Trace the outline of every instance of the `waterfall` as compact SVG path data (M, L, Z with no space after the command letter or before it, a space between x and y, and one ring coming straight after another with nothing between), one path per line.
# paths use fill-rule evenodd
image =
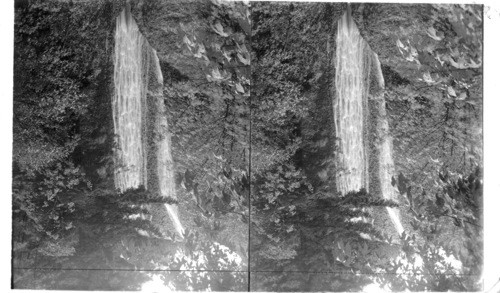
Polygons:
M395 200L397 192L390 182L395 173L394 163L392 157L392 139L389 132L389 125L387 119L386 104L383 93L378 98L379 104L378 111L379 109L377 125L378 135L381 140L381 145L379 153L379 169L380 187L383 198ZM400 220L399 211L393 208L386 207L389 215L397 232L401 235L404 230ZM381 66L377 54L373 53L374 66L379 86L382 90L385 86L385 83L381 69Z
M136 188L142 185L147 186L146 155L143 140L143 110L145 106L147 86L143 72L143 67L149 65L143 63L143 45L145 41L137 26L126 9L116 18L115 47L115 63L114 78L115 92L112 103L115 135L117 146L115 154L115 172L114 179L116 188L122 192L129 188Z
M131 188L142 186L151 191L158 192L161 196L176 199L173 163L171 152L171 144L162 92L163 86L163 79L157 54L140 32L138 27L130 12L130 8L128 4L116 19L114 84L115 90L112 101L112 110L116 144L114 156L115 171L114 176L115 187L121 192ZM178 216L177 206L165 204L165 206L176 230L182 238L184 230Z
M368 189L368 168L364 135L365 111L366 88L364 74L365 67L364 56L366 49L366 45L350 17L348 12L339 21L337 35L336 68L335 80L337 97L334 101L335 125L335 131L339 141L338 163L340 167L336 174L337 189L342 195L350 191L357 191L363 188Z
M173 164L173 160L171 154L171 140L165 111L166 111L162 93L162 87L160 87L155 102L155 107L158 112L155 127L156 132L159 134L159 140L157 154L157 170L160 194L165 197L176 198L175 187L175 182ZM183 237L184 229L179 219L178 214L177 206L173 205L165 204L167 212L176 230L181 237ZM156 74L159 84L163 85L163 78L156 51L153 51L154 62L156 70Z
M338 22L336 41L337 45L336 54L336 72L335 76L336 96L333 102L335 131L338 139L337 146L337 164L336 181L337 191L343 195L351 191L357 191L363 188L370 192L371 181L378 181L377 188L383 198L396 200L396 192L391 183L391 178L394 173L394 164L392 158L392 145L386 113L383 93L384 81L378 57L360 35L359 31L351 17L350 8L346 12ZM378 155L378 178L370 178L369 167L369 153L372 142L368 141L368 131L376 131L377 136L381 139L381 143L375 147ZM376 126L368 125L369 113L368 101L369 97L377 101L376 106L378 111ZM397 232L401 234L404 230L397 210L387 207L388 214ZM370 78L373 71L376 76L379 91L373 95L370 91Z

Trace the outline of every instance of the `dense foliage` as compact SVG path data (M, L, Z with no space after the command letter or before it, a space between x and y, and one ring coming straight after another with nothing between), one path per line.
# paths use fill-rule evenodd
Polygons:
M249 115L243 104L248 97L249 80L241 73L250 69L245 36L249 31L248 6L203 2L190 4L156 1L132 2L132 11L142 30L157 50L167 85L164 92L169 113L177 170L180 204L187 206L181 219L189 231L198 231L195 242L221 241L219 254L212 255L213 245L189 248L189 241L179 242L166 217L163 203L176 203L141 190L118 195L113 186L111 103L112 88L114 19L123 7L122 1L104 1L88 3L62 3L58 1L35 1L16 6L15 40L14 139L13 169L14 263L15 272L13 282L16 288L89 289L138 289L149 277L141 271L131 273L127 271L159 268L174 269L188 262L190 255L204 254L212 258L207 267L213 268L224 255L233 253L225 245L245 257L246 241L238 232L243 224L248 181L245 161L248 153L245 149L247 138L245 117ZM208 279L194 287L200 289L217 288L217 278ZM216 80L199 74L200 65L208 73L221 72L224 77ZM177 288L191 285L181 273L175 282ZM209 56L192 54L189 44L199 51L206 46ZM175 64L167 53L174 54L184 64ZM241 286L245 279L240 278L226 286ZM221 34L221 24L232 32ZM183 39L200 41L181 45ZM78 278L80 273L89 271L87 278ZM214 131L220 135L220 140L212 140ZM174 262L180 249L184 256ZM165 20L166 10L174 17ZM179 19L185 20L185 25L179 25ZM174 49L164 45L180 45ZM169 35L173 23L175 32ZM208 17L206 7L213 15Z
M14 143L13 166L13 242L14 270L13 283L16 288L73 288L104 289L137 288L145 277L136 274L128 283L122 283L125 276L112 272L97 274L90 271L88 276L93 282L81 278L81 269L129 267L134 266L120 257L120 247L115 244L124 239L148 239L138 233L139 229L159 236L160 231L148 221L128 219L134 214L147 212L140 204L172 202L141 191L121 195L115 192L110 181L112 128L109 98L112 67L111 63L113 16L119 8L111 2L89 3L79 4L35 1L29 4L16 7L14 73ZM108 278L116 278L114 282L106 282ZM43 268L37 272L31 268Z
M397 172L392 181L403 199L398 204L362 190L341 196L335 192L335 145L332 100L334 94L336 21L346 9L346 4L326 3L286 3L202 1L131 1L131 11L145 37L158 54L164 81L163 94L171 137L178 201L162 198L141 188L118 194L113 185L113 128L111 108L115 16L123 9L123 1L31 1L15 6L13 197L13 283L16 288L112 290L137 290L156 273L165 287L178 290L247 290L247 269L251 269L250 289L268 291L358 291L373 281L392 290L480 290L478 280L482 270L482 49L481 6L351 4L353 17L366 41L379 56L386 85L384 92ZM383 228L373 226L372 218L388 207L398 208L412 226L400 239L392 239ZM163 203L177 204L186 233L183 239L176 235L163 207ZM460 270L450 260L461 262Z
M394 148L394 158L399 175L393 178L393 185L398 187L403 199L399 207L411 223L413 229L397 240L396 248L386 245L368 245L368 256L356 256L363 248L357 247L342 262L355 274L362 266L366 273L380 276L377 282L393 290L478 290L482 264L481 149L481 21L480 6L355 4L352 8L353 16L366 40L379 56L386 85L385 94ZM256 3L252 7L253 32L252 37L253 56L252 61L253 109L252 157L255 211L253 235L255 268L266 267L276 274L266 272L258 275L256 288L278 290L346 290L340 278L328 284L321 284L315 270L341 277L322 263L332 266L336 260L326 261L333 255L318 248L318 239L304 238L314 230L308 227L307 233L293 233L298 226L284 223L289 215L305 209L307 216L331 214L315 205L303 206L302 202L319 202L324 195L332 195L332 155L334 151L331 134L331 84L334 74L331 67L334 51L335 21L346 6L329 4ZM450 264L449 254L461 261L463 268L460 272ZM289 275L277 273L292 268L299 268L302 273ZM423 269L413 266L417 254L422 256ZM349 219L357 216L343 212L336 223L341 228L340 219ZM273 154L272 159L260 152L262 148ZM333 241L326 238L326 247L331 249ZM306 224L308 217L300 217L299 223ZM328 228L322 227L319 233L328 233ZM356 242L346 238L351 248ZM377 214L383 210L371 209ZM397 256L400 261L390 261Z

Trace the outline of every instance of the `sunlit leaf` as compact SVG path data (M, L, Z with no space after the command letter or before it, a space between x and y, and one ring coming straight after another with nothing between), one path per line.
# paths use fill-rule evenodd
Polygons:
M423 78L426 83L433 83L435 82L432 78L429 72L425 72L423 75Z
M218 68L216 68L212 70L212 75L211 75L214 79L218 80L222 80L223 78L223 77L220 72Z
M471 58L469 67L472 68L477 68L481 67L481 62L477 63L472 59Z
M244 57L239 53L238 52L237 56L240 61L241 62L246 65L250 65L250 59L247 59Z
M194 43L193 42L189 40L189 38L185 35L183 38L183 42L187 44L189 47L193 47L194 45Z
M206 52L205 48L203 44L199 44L198 49L196 54L194 54L194 57L199 58L207 58L205 54Z
M225 33L223 28L220 22L218 20L213 26L211 23L211 28L218 34L221 36L225 37L230 36L226 33Z
M396 43L399 48L401 48L405 50L407 50L406 46L405 46L398 38Z
M462 92L457 98L457 100L465 100L467 96L466 92Z
M241 93L245 93L244 89L243 88L240 83L236 83L236 84L235 86L237 91Z
M223 52L223 56L228 60L226 61L231 61L232 57L231 59L231 56L229 56L228 52L224 50Z
M431 27L427 29L427 35L433 39L439 41L441 41L443 38L436 35L436 30L432 27Z
M456 97L456 94L454 89L452 88L454 87L448 86L447 91L450 96Z

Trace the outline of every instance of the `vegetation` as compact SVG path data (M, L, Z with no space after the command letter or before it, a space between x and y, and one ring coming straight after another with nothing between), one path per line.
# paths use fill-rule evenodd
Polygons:
M316 238L306 238L314 229L307 227L307 233L292 232L302 224L307 225L309 217L300 217L293 227L287 220L290 214L303 212L314 219L317 212L323 217L339 216L335 226L341 229L343 221L360 216L346 212L330 212L315 205L301 205L302 201L320 203L324 197L334 197L333 161L334 145L331 135L331 82L335 73L331 68L334 49L335 22L346 6L329 4L256 3L252 7L253 33L252 37L253 55L252 59L254 104L252 152L254 200L254 266L268 271L258 275L256 285L261 290L351 290L354 276L372 275L378 277L368 281L360 276L355 281L362 287L367 282L375 281L393 290L478 290L482 259L481 137L481 23L479 6L454 6L359 4L352 5L353 16L366 40L379 56L386 85L385 94L394 150L394 158L399 175L393 178L393 185L398 187L402 197L398 208L408 215L413 227L391 245L346 237L341 240L349 243L349 249L328 252L336 243L326 236L331 228L320 226ZM442 251L460 261L463 268L459 273ZM271 160L260 152L259 141L274 155ZM414 267L416 253L422 256L423 268ZM319 281L326 278L317 272L330 274L328 285ZM338 251L342 252L339 258L343 266L336 263ZM288 268L299 273L285 274ZM339 266L351 274L338 272ZM377 233L366 233L373 240ZM270 164L261 168L260 161ZM346 229L354 234L355 227ZM328 222L320 217L322 225ZM401 261L392 261L397 255ZM407 22L408 16L416 21Z
M179 198L186 208L181 220L188 228L185 242L179 243L164 212L163 203L177 203L140 189L121 194L114 190L112 154L113 140L110 100L112 90L114 18L124 6L120 1L104 1L89 3L64 3L57 1L35 1L17 4L15 30L14 148L13 161L14 272L13 285L17 288L76 289L138 289L149 278L144 269L175 269L188 261L190 255L203 254L211 257L208 269L216 265L223 255L232 253L228 246L246 258L246 243L242 233L247 188L245 116L248 112L243 106L247 97L249 79L236 74L248 70L249 57L245 47L245 27L247 34L249 20L237 22L235 16L246 16L247 6L222 6L216 3L169 3L154 1L132 3L132 11L143 32L157 49L166 83L164 94L169 116L176 160ZM157 44L182 44L183 38L202 41L194 46L206 46L211 62L207 64L208 57L194 56L187 43L174 49ZM195 289L240 286L245 279L224 281L209 276ZM235 31L228 35L218 33L216 19L228 17L224 25L233 26ZM222 72L224 79L211 80L198 73L201 66L208 72ZM178 289L191 287L184 274L180 274L175 282ZM222 243L202 246L189 247L189 242ZM174 64L167 52L173 53L184 64ZM220 135L219 141L212 140L213 130ZM212 255L213 248L218 246L221 253ZM174 262L180 249L185 255ZM208 17L204 8L209 8L214 16ZM171 12L171 18L165 19L165 11ZM221 57L232 60L223 65ZM218 51L226 56L213 57ZM168 31L175 22L175 32ZM179 18L186 22L179 26ZM228 262L228 269L236 267Z
M347 4L327 3L289 3L198 1L131 1L131 11L145 37L158 54L164 81L163 93L172 144L178 201L159 197L142 188L119 193L113 186L113 128L110 98L112 94L114 19L123 7L123 1L106 0L94 2L31 1L17 3L15 12L13 194L13 284L15 288L46 289L137 290L156 273L166 287L178 290L247 290L247 269L252 270L250 289L266 291L356 291L374 282L393 290L469 291L481 289L478 283L482 268L482 23L480 6L432 5L351 4L353 17L366 41L379 56L385 81L385 97L397 171L391 183L399 190L401 200L397 204L361 189L340 197L335 188L335 143L332 106L336 24ZM411 225L400 239L392 239L387 231L373 225L371 219L387 207L398 208ZM176 236L162 204L179 204L180 218L187 231L183 240ZM462 264L459 270L450 259Z

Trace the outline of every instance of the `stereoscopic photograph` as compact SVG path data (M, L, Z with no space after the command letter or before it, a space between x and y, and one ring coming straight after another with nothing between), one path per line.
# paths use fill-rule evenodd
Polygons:
M14 24L11 289L135 291L154 292L181 291L337 292L448 291L483 291L483 5L447 4L234 1L212 0L15 0Z

